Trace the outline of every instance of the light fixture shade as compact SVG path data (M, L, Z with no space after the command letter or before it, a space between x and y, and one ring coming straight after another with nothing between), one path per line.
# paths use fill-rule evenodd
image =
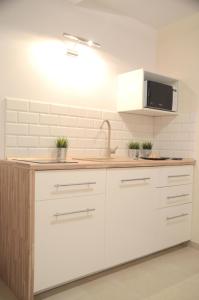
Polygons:
M101 46L100 44L91 40L86 39L81 37L66 33L63 33L63 36L68 39L73 40L75 42L80 43L86 45L90 47L100 48Z
M67 54L69 56L77 57L79 55L78 52L72 49L67 49L66 55Z

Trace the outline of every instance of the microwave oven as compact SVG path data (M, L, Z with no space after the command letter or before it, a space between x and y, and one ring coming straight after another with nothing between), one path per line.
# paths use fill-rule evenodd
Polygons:
M174 112L178 111L177 110L177 93L176 89L173 88L173 86L157 82L146 80L144 82L144 107L147 108L162 110Z

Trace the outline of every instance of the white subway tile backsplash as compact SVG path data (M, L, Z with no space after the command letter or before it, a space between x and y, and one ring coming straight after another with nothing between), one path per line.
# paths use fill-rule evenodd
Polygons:
M55 126L51 126L50 129L50 135L55 137L58 136L56 137L63 136L68 136L68 127L60 127L56 126L55 128ZM47 134L46 136L48 136Z
M6 114L6 120L7 122L16 123L18 122L18 113L15 111L7 111Z
M113 112L109 112L103 111L102 114L102 119L105 120L107 119L111 121L121 121L122 118L121 117L122 114L118 114Z
M198 119L198 114L196 112L192 112L190 113L189 114L189 122L192 123L196 123L196 122Z
M90 129L91 128L98 129L98 131L101 127L103 121L99 119L100 120L96 119L93 119L91 125ZM105 128L107 127L103 127L103 129Z
M10 99L6 99L6 108L7 110L22 111L28 111L29 109L29 101L24 100L20 100L14 99L8 98Z
M78 117L100 119L102 118L102 114L101 111L88 108L84 108L74 107L68 106L68 115Z
M19 112L18 115L18 121L19 123L34 124L38 124L39 122L39 114L35 113L23 112Z
M75 127L77 123L77 119L76 117L64 116L60 116L59 123L60 126L71 127Z
M26 124L19 124L11 123L7 123L6 126L6 134L11 135L28 135L28 125Z
M45 103L37 102L30 102L30 112L45 113L47 113L48 114L50 109L49 108L49 104Z
M80 128L94 128L94 119L81 118L77 118L77 121L76 126Z
M130 140L138 141L142 142L146 140L151 140L154 144L154 149L160 152L161 155L170 156L178 156L189 157L194 156L195 150L195 138L197 126L197 118L195 113L184 114L180 114L176 117L152 117L104 111L53 104L43 103L33 101L13 99L8 99L6 107L6 146L5 153L9 156L55 157L56 153L55 144L56 138L60 136L66 136L69 140L69 154L73 156L96 155L104 155L107 139L107 127L105 123L102 129L100 127L104 119L108 119L111 123L112 130L111 145L113 147L118 146L117 155L127 155L127 145Z
M71 138L69 142L70 147L73 148L86 149L104 149L106 144L104 140L100 140L86 139L80 139L82 138L77 139Z
M195 139L195 131L197 119L194 113L189 113L185 114L179 114L176 118L166 117L159 117L155 118L154 127L154 145L155 149L159 149L161 151L161 155L179 157L194 157Z
M88 137L86 138L96 139L100 138L104 138L104 130L96 129L85 129L84 131L85 135L84 136Z
M56 138L52 137L40 137L39 142L39 147L46 148L54 148L56 145Z
M69 114L68 107L63 105L57 105L51 104L50 107L50 113L52 114L63 115L67 115Z
M29 125L29 134L33 136L49 136L50 134L50 128L49 126L33 125Z
M59 125L59 117L56 115L44 114L40 114L40 124L43 125Z
M18 136L17 141L18 146L21 147L38 147L39 142L39 138L38 137L30 136Z
M6 149L5 154L6 158L17 157L23 158L24 157L28 157L29 154L28 149L28 148L11 147L6 147Z
M88 137L86 134L86 129L82 128L69 128L67 129L68 135L68 136L72 136L78 138L83 138Z
M112 129L115 130L125 130L125 126L123 122L121 121L112 121L111 124Z
M102 119L102 115L101 111L97 110L93 110L89 109L87 111L87 117L90 118L98 119Z
M72 107L69 106L68 109L68 115L78 117L85 117L86 119L87 115L87 110L82 108Z
M130 139L132 138L131 134L125 131L116 131L116 130L112 132L112 139L117 139L121 140L126 139Z
M17 138L18 137L14 136L7 135L6 138L6 146L9 147L16 147L17 145Z
M38 158L36 157L41 158L48 158L53 155L51 153L52 151L52 149L46 148L34 148L30 147L29 149L28 147L28 155L29 157Z
M85 138L85 129L83 128L66 127L65 127L55 127L51 129L52 135L55 136L64 136L66 137Z

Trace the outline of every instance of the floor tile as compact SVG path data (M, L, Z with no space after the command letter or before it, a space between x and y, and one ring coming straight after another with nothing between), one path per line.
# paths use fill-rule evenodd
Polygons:
M35 300L199 300L199 251L191 247L178 247L147 258L112 270L102 274L104 275L97 276L75 283L69 285L65 285L59 288L35 296ZM17 300L5 285L0 280L0 300Z
M198 300L199 298L199 275L196 275L178 284L166 289L155 295L151 296L148 300Z
M5 284L0 280L0 300L17 300L17 299Z

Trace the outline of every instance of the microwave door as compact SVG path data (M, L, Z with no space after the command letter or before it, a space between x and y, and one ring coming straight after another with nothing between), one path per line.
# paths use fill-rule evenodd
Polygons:
M172 86L169 86L164 84L148 81L147 90L147 106L152 108L164 110L172 110L173 96L173 90Z

